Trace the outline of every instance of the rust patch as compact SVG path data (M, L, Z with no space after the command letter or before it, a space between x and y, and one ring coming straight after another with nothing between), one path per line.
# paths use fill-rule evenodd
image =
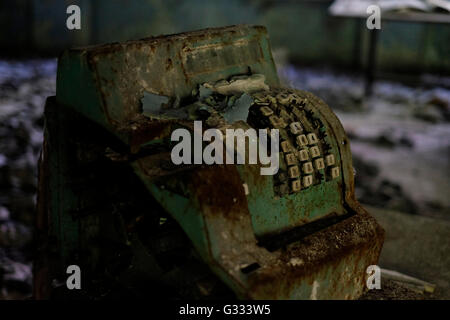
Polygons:
M166 69L167 71L173 68L173 63L171 59L169 57L166 61Z
M348 280L348 285L352 285L350 281L357 282L364 281L361 272L357 270L362 258L370 264L376 264L379 257L384 239L384 231L378 224L375 219L366 213L362 212L327 228L304 238L280 250L280 255L278 260L275 264L267 265L256 272L249 279L249 292L262 292L270 288L278 292L272 292L272 296L288 296L298 283L298 279L312 284L317 273L326 268L336 269L341 262L351 259L356 261L348 264L356 270L349 270L357 275ZM345 279L340 279L339 286L346 286ZM289 262L293 260L302 262L294 266Z
M267 35L267 29L263 26L234 25L226 27L209 28L175 34L163 35L143 38L139 40L132 40L121 43L112 43L93 46L77 47L70 50L75 51L85 51L89 53L95 52L96 55L104 55L117 52L117 51L122 50L128 46L140 49L141 47L150 45L151 51L155 50L155 47L160 45L163 43L171 43L179 41L189 41L190 43L201 42L210 38L218 37L218 36L222 37L228 33L233 35L240 33L244 36L249 29L256 29L261 34L265 36Z
M204 212L210 212L214 214L220 214L232 219L237 219L242 207L247 207L247 200L245 196L241 179L235 166L233 165L213 165L194 171L191 177L191 184L190 189L194 191L194 196L202 207L208 206L210 210L204 210Z
M176 173L180 174L185 171L194 169L194 165L175 165L172 163L170 153L157 153L159 154L152 155L137 159L136 162L140 170L150 179L155 179L163 176L167 176L172 175Z
M138 152L141 145L152 140L159 139L170 136L175 126L179 126L189 128L193 127L192 121L182 120L153 120L139 114L130 121L118 128L119 133L128 137L128 139L132 153Z

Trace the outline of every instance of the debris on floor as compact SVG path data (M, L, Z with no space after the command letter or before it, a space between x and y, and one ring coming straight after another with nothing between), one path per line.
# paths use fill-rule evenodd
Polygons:
M401 273L397 271L390 270L381 268L381 277L385 279L389 279L394 281L399 282L408 287L412 290L419 293L432 293L435 291L436 285L407 275Z
M32 263L34 251L32 239L33 234L37 176L37 162L42 145L43 131L43 111L46 97L55 93L56 58L51 60L0 61L0 299L22 299L30 296L32 283Z
M402 284L392 280L387 279L381 281L381 290L374 289L367 291L364 295L360 297L360 300L425 300L432 299L432 297L418 293L405 286Z

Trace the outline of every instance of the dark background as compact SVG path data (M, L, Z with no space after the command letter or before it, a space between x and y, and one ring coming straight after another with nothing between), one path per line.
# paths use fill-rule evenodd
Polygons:
M365 27L365 21L333 17L327 13L332 1L326 0L215 0L211 1L195 0L182 1L176 0L81 0L75 1L41 0L24 0L8 1L2 0L0 4L0 52L11 56L37 54L57 55L63 48L106 42L122 41L163 34L175 33L203 28L244 23L249 24L262 24L268 28L273 48L282 48L288 51L290 60L306 65L312 64L361 69L364 65L367 52L368 31ZM377 70L389 73L414 73L431 72L439 74L450 74L449 54L450 50L450 25L409 22L383 21L377 56ZM80 5L82 17L82 29L77 31L71 31L64 27L67 18L66 9L69 4Z

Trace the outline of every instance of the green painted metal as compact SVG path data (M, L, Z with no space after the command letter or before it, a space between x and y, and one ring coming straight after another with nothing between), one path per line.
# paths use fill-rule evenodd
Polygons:
M329 215L341 215L345 213L344 206L344 192L342 175L341 177L328 181L323 178L320 184L314 185L304 190L299 194L291 194L281 197L275 195L273 185L273 177L269 176L259 176L259 168L253 166L239 167L239 170L243 183L247 183L249 187L249 194L247 198L249 210L252 217L252 223L256 237L277 233L288 230L294 227L300 226ZM339 167L342 161L338 145L338 141L329 123L329 119L321 114L317 113L323 124L323 132L327 133L326 141L331 147L336 159L336 163ZM280 169L286 168L286 164L284 158L280 152ZM331 109L327 108L327 113L332 113ZM352 161L347 158L343 161ZM311 101L312 107L316 106ZM282 135L287 134L282 131ZM323 174L324 170L319 170Z
M263 27L234 26L96 47L70 50L62 55L59 61L56 100L47 104L48 131L45 139L52 145L45 160L50 162L48 184L51 191L49 235L57 240L60 266L78 259L88 265L90 272L97 270L105 258L102 243L106 238L125 250L131 250L135 257L128 271L139 269L143 277L161 278L165 276L155 254L141 252L145 242L129 231L142 217L129 221L126 215L120 213L123 203L143 202L144 216L157 212L157 205L178 223L202 261L240 298L265 299L325 299L356 298L365 290L366 266L377 263L383 240L383 231L355 200L351 156L348 140L339 121L327 105L316 97L303 91L280 88L270 50L267 33ZM317 145L321 154L334 154L335 163L315 171L311 178L314 184L301 190L283 189L277 184L292 183L283 174L290 171L281 152L280 172L273 176L260 176L260 165L222 165L173 168L168 155L170 133L177 127L192 128L192 119L172 117L149 119L142 114L141 100L145 92L166 96L182 106L193 99L192 91L205 82L212 82L244 74L263 74L270 89L264 92L279 104L271 107L290 111L308 132L321 136ZM121 150L108 156L115 162L123 163L120 170L110 164L91 165L90 153L104 157L105 149ZM313 226L314 232L305 233L269 250L270 244L276 242L275 237L305 232L304 226ZM119 189L126 199L95 198L97 185L114 194ZM266 118L259 118L258 97L255 93L248 121L265 123ZM281 140L295 143L288 129L280 128ZM293 95L296 102L285 104L277 97L281 94ZM227 128L251 127L246 122L227 123ZM91 185L92 190L80 190L78 185ZM339 176L331 175L331 168L338 170ZM127 273L120 281L128 281L131 275ZM108 208L109 200L115 204Z
M235 27L221 28L142 40L97 47L90 47L66 51L59 59L58 68L56 100L60 104L72 107L94 121L116 134L128 144L131 140L130 135L121 130L124 125L142 112L140 101L145 91L166 96L182 98L190 95L192 91L198 84L227 78L233 75L249 72L264 74L268 85L278 85L279 82L273 62L266 31L263 27Z
M251 214L254 231L257 236L262 236L273 233L279 233L315 220L323 217L329 214L344 214L341 186L340 181L334 180L310 187L302 192L301 196L295 194L286 196L281 198L275 196L273 189L273 182L271 177L258 179L257 183L252 181L253 174L249 173L249 170L241 169L242 181L249 185L248 207Z

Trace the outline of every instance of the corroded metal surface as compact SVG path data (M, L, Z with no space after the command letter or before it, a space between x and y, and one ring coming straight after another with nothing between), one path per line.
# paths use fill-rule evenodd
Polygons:
M254 73L265 74L268 85L278 85L278 79L273 62L265 27L234 26L151 38L136 41L70 50L64 53L59 60L57 86L57 100L60 104L71 106L82 112L88 117L109 128L126 125L141 113L140 100L145 91L180 99L190 95L192 90L201 83L227 78L235 74Z
M61 274L63 265L75 262L81 264L92 282L107 280L133 290L145 279L166 286L177 286L175 279L189 280L193 264L215 277L238 297L257 299L354 299L364 292L367 266L377 263L385 233L355 200L352 163L349 143L341 124L327 105L312 94L297 90L280 88L265 29L261 27L235 26L67 51L59 60L57 97L49 100L46 110L47 124L45 153L41 170L39 227L48 242L44 249L55 261L44 261L39 269L36 292L43 296L46 284L45 273ZM259 164L221 165L173 165L170 155L171 146L170 135L177 127L193 131L193 120L203 120L204 129L218 126L221 131L230 128L280 129L280 169L276 176L261 176ZM198 285L193 277L186 290L193 294Z

